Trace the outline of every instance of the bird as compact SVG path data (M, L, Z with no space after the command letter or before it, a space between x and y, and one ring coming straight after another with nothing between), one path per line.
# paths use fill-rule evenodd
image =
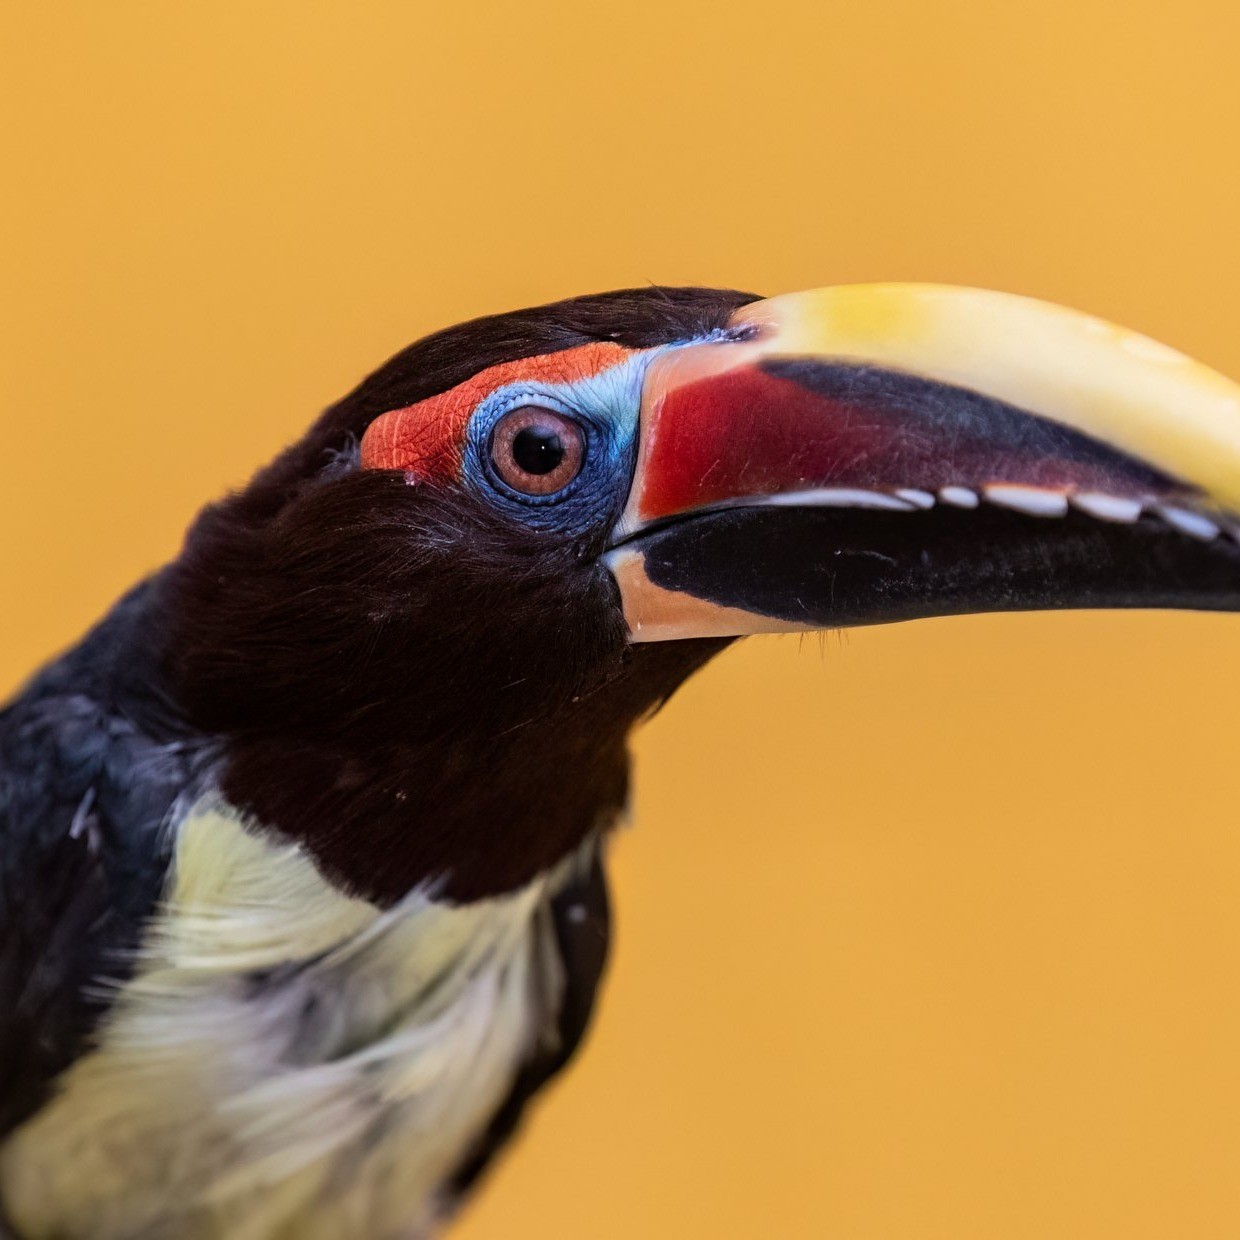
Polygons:
M422 1238L444 1227L521 1124L529 1103L574 1055L587 1028L609 950L607 842L629 799L629 735L689 678L739 638L976 612L1070 608L1240 609L1240 386L1168 347L1089 315L1016 295L936 285L876 283L763 298L739 291L655 286L590 295L474 320L411 344L321 415L300 440L194 519L174 560L131 589L81 642L37 672L0 713L0 1224L20 1240Z

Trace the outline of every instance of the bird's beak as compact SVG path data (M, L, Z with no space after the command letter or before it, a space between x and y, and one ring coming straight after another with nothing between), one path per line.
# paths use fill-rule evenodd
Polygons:
M631 636L637 641L841 626L965 612L1076 607L1170 607L1240 610L1240 441L1240 386L1163 345L1083 314L1015 296L938 286L878 285L833 288L757 302L742 309L722 338L669 349L652 362L644 383L636 474L606 562L617 580Z

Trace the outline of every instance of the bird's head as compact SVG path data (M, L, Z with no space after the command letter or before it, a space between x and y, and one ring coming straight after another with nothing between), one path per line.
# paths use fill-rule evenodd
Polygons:
M301 841L343 886L388 901L427 881L464 900L515 888L554 864L617 814L626 799L627 733L712 654L743 633L842 626L973 611L1076 607L1240 608L1240 554L1231 513L1240 511L1240 388L1167 348L1084 315L1006 295L928 286L837 288L763 301L734 292L655 288L588 297L469 323L410 346L323 416L309 434L238 494L204 511L169 577L169 666L174 692L191 720L222 739L225 793L260 822Z

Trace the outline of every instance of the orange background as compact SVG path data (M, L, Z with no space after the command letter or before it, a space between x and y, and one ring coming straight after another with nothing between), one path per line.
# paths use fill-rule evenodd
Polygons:
M1070 303L1139 328L1240 376L1240 12L1232 2L1097 0L715 4L510 3L500 5L60 2L8 6L3 22L3 460L0 508L4 686L79 633L129 581L170 555L196 506L244 477L365 371L413 337L470 315L645 280L728 284L772 292L854 280L917 279L994 286ZM482 1237L1219 1237L1240 1235L1240 621L1227 617L1082 615L962 619L817 638L753 639L696 680L638 741L636 825L614 848L619 948L589 1048L454 1234Z

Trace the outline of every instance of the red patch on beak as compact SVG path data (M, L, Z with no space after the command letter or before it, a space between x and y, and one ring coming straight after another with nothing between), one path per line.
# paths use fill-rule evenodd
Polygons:
M465 443L465 427L478 404L497 389L520 380L565 385L593 376L623 360L632 351L614 343L599 342L495 365L448 391L377 417L364 432L361 448L362 468L400 470L424 479L447 480L459 479Z
M945 387L939 390L919 378L862 371L851 377L848 368L793 359L750 364L738 345L670 353L656 362L648 377L643 410L643 446L630 506L630 521L636 525L734 501L746 502L788 493L829 489L892 495L906 488L933 492L952 486L978 492L991 485L1027 487L1058 493L1091 493L1144 500L1173 492L1173 482L1150 467L1064 428L980 396ZM742 360L729 365L728 347Z

